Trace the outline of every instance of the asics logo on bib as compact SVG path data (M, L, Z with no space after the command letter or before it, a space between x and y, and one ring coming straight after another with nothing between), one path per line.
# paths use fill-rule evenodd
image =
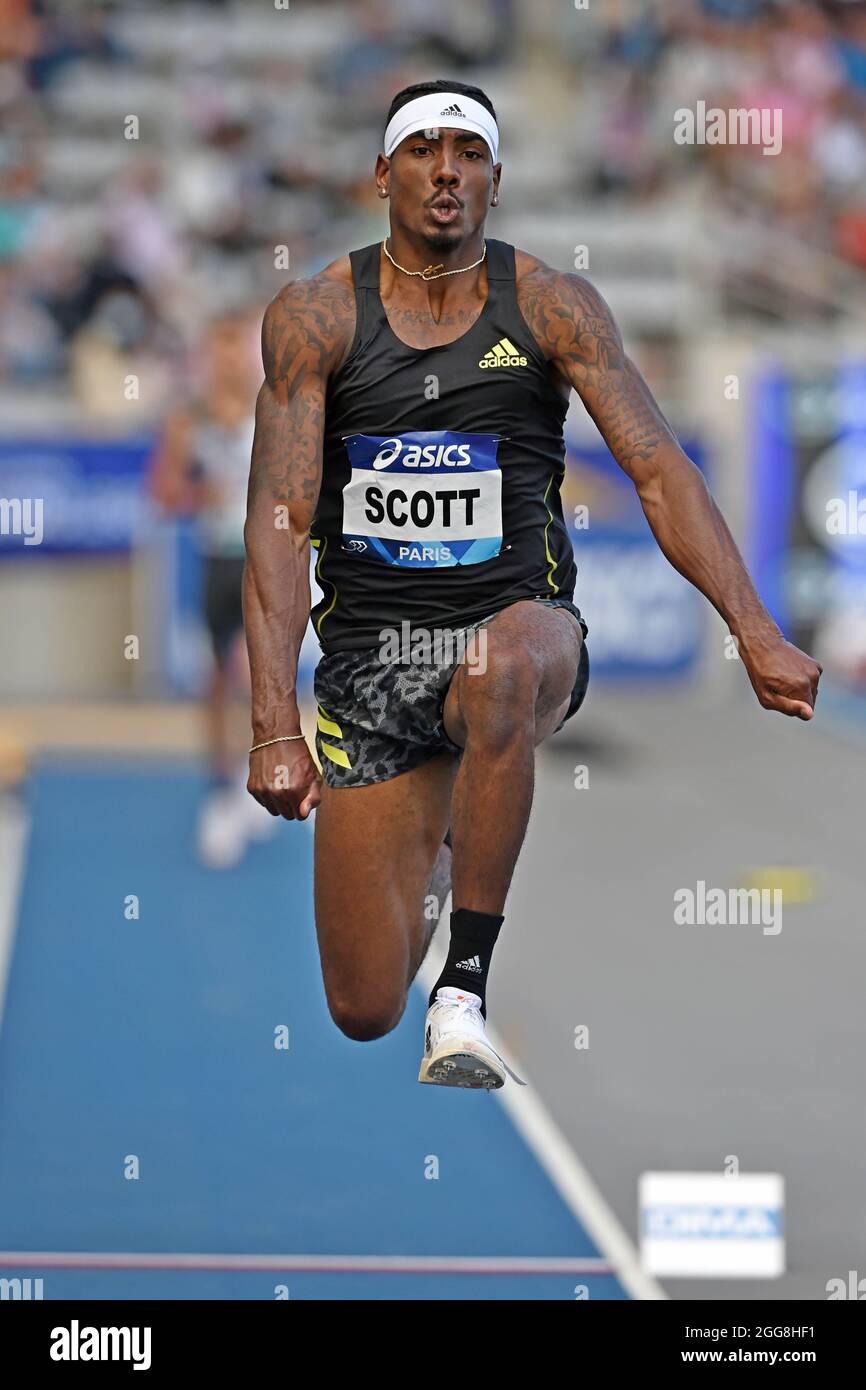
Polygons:
M372 465L377 470L389 467L399 457L404 467L432 468L442 466L471 466L471 454L468 444L431 444L424 446L415 444L405 445L403 439L397 437L387 440L374 459Z
M353 435L344 439L351 466L351 478L343 489L343 548L356 559L415 568L430 568L478 563L499 555L502 539L501 474L497 460L498 436L443 431L416 431L388 437Z
M507 338L502 338L480 359L478 366L482 368L527 366L527 357Z

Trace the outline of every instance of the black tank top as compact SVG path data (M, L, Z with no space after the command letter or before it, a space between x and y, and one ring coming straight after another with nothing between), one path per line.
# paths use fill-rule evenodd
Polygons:
M318 553L315 573L324 595L310 615L324 652L383 644L387 630L460 628L523 598L573 596L576 572L571 542L563 519L559 489L564 471L563 424L568 404L550 383L548 365L517 305L513 245L487 240L488 297L479 318L461 338L442 346L418 349L405 345L390 328L379 292L380 244L351 252L357 314L356 332L347 358L329 382L326 401L322 486L310 537Z

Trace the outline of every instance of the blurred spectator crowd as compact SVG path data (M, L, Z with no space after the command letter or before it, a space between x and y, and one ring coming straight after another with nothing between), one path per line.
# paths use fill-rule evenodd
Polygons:
M240 304L263 306L281 283L381 234L381 210L370 179L387 105L400 86L432 76L453 76L489 89L503 125L504 194L510 208L543 217L550 211L601 205L628 214L681 204L686 217L699 196L742 222L777 229L823 255L866 267L866 5L860 0L591 0L586 10L552 0L335 0L178 4L141 0L81 4L56 0L0 0L0 389L71 396L95 416L130 411L115 382L126 364L135 363L142 413L156 415L186 369L190 349L213 314ZM674 110L700 101L712 107L775 107L783 111L783 152L776 158L737 146L678 146L673 139Z

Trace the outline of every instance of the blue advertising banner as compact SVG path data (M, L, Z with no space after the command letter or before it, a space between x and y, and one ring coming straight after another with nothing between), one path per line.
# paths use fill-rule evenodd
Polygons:
M699 655L702 627L701 596L671 566L657 546L631 482L601 442L588 446L569 440L566 475L562 489L563 514L572 539L578 572L574 598L589 627L588 643L594 675L627 679L667 677L688 673ZM702 448L693 441L683 441L684 452L705 472Z
M153 440L147 437L102 440L58 438L48 439L0 439L0 554L121 552L129 548L143 512L143 479Z
M859 690L866 690L866 360L840 360L834 370L768 370L756 385L753 398L753 486L748 561L761 595L788 639L820 660L830 674Z

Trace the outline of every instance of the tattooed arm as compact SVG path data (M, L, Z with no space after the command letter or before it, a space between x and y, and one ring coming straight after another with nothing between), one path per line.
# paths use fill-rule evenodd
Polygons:
M603 298L581 275L561 274L522 254L518 263L518 299L522 313L556 373L576 390L615 458L634 483L652 532L669 562L708 598L730 627L760 703L765 707L805 719L812 718L821 666L787 642L759 598L729 530L699 470L683 452L639 372L624 351L619 331Z
M246 561L243 592L245 632L251 667L253 744L301 732L296 693L297 660L310 612L310 527L316 508L321 480L325 398L328 377L342 359L354 331L354 298L347 261L337 262L311 281L296 281L286 286L267 308L262 326L262 351L265 379L258 396L245 529ZM248 790L274 815L304 820L320 800L320 777L304 740L277 743L251 754Z

